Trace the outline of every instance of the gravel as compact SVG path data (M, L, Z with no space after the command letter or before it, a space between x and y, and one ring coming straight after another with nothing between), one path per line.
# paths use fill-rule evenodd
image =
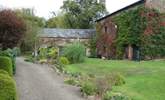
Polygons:
M24 58L20 58L22 57L18 58L17 59L17 68L15 78L17 85L17 89L19 97L20 100L84 100L81 96L79 89L79 88L72 86L64 84L63 80L64 80L62 76L57 75L53 69L47 65L42 65L29 63L24 61Z

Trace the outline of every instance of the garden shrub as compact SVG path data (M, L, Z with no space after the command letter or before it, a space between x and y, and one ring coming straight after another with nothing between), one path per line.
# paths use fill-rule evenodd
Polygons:
M40 59L46 59L47 58L47 54L48 52L47 48L40 48L39 51L39 56L38 54L39 58Z
M52 48L46 48L48 49L47 54L48 58L53 59L57 59L58 55L58 49L54 47L50 47Z
M119 86L125 84L125 81L124 76L120 75L122 74L116 73L118 74L113 74L114 78L114 83L115 81L114 85L116 86Z
M114 93L109 91L105 93L103 100L132 100L132 99L125 95L121 93Z
M16 85L14 80L7 74L4 74L8 72L6 72L1 70L0 73L0 100L17 100Z
M121 75L117 73L118 74L114 73L109 74L104 76L97 76L97 77L91 74L90 76L90 74L86 76L82 75L78 77L74 77L78 79L81 89L82 92L87 95L91 95L96 94L101 97L103 97L103 96L107 91L111 91L113 86L118 86L124 84L125 84L124 77Z
M85 58L85 49L84 45L83 45L79 43L74 43L70 45L69 45L64 48L64 56L67 57L71 64L72 63L79 63L84 62Z
M65 73L64 68L65 66L64 65L60 63L59 59L54 59L53 63L54 61L54 65L56 69L56 71L60 72Z
M47 62L47 59L41 59L40 58L39 63L44 64L48 63Z
M35 63L33 62L35 62L35 58L31 56L29 56L25 58L24 61L29 62Z
M71 77L78 78L82 76L82 73L80 72L68 72L65 74L67 74Z
M39 61L39 63L44 63L55 64L56 60L59 61L58 58L58 49L55 47L47 47L49 48L45 47L43 48L39 48L38 56L36 58L38 59L35 59Z
M97 77L95 81L97 87L97 91L98 95L102 97L105 92L109 90L111 90L113 83L114 80L110 79L109 79L105 76L103 77L98 77L100 78Z
M81 92L86 95L88 96L95 95L97 91L97 88L95 84L93 83L95 82L89 81L85 81L87 82L83 82L81 85Z
M12 62L10 58L8 57L6 57L0 56L0 69L2 69L8 72L10 76L11 75L12 77L13 73L12 66Z
M68 65L69 64L69 60L65 57L60 57L60 63L66 65Z
M68 78L70 79L66 79L64 82L64 83L75 86L75 85L79 85L79 82L74 78Z
M8 72L7 72L4 70L0 69L0 74L4 74L9 75Z
M21 51L20 48L16 47L14 47L13 50L13 54L16 56L20 56L21 55Z
M10 49L8 49L4 51L0 51L0 56L5 56L11 58L12 62L13 75L14 73L15 75L16 69L16 61L15 56L12 50Z
M10 57L12 61L13 73L14 75L16 72L16 55L14 51L12 50L14 49L8 49L4 51L8 53L11 55L7 57Z

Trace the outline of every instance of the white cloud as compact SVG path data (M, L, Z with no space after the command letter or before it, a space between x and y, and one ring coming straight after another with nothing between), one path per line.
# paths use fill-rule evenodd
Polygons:
M57 11L55 12L59 11L60 7L61 5L62 7L63 0L0 0L0 5L5 7L12 8L34 8L36 11L36 15L42 17L49 18L51 14L49 13L52 11ZM134 2L138 1L140 0L106 0L106 5L109 12L111 13L126 6L127 5L128 5Z

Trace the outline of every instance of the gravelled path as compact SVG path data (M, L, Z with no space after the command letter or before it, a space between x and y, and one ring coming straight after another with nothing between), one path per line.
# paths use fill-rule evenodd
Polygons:
M79 89L75 87L67 85L63 83L63 78L59 76L54 72L52 68L51 68L46 65L40 65L29 63L24 61L23 58L17 58L17 71L15 77L17 85L17 88L20 100L83 100L80 95Z

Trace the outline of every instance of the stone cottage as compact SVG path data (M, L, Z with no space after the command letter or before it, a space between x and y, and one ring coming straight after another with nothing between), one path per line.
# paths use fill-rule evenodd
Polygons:
M40 36L40 43L42 47L49 46L54 46L58 47L60 52L61 52L62 48L67 45L75 42L79 42L83 43L86 47L86 55L89 56L90 54L88 46L89 40L91 37L95 35L95 30L93 29L62 29L50 28L47 28L43 29L40 33L39 38Z

